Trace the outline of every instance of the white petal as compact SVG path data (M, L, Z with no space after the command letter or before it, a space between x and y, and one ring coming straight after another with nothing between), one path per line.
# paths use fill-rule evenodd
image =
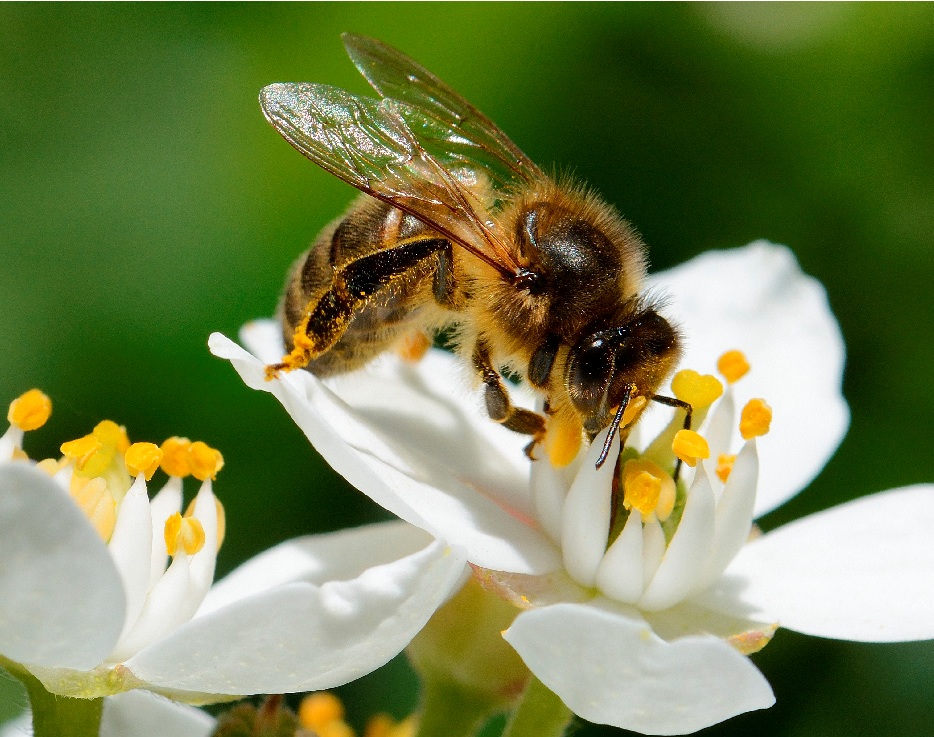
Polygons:
M64 490L44 473L24 462L0 464L0 654L14 661L44 666L86 669L97 665L114 645L124 622L125 600L120 578L103 542Z
M615 467L614 463L606 462L598 469L594 468L609 430L604 428L594 439L585 457L583 465L571 487L565 500L562 523L562 549L565 569L578 582L588 587L595 583L597 571L604 556L608 539L611 510L612 479ZM616 458L619 453L619 436L615 435L607 458Z
M736 595L745 607L740 614L766 620L776 620L783 627L818 636L872 642L910 641L934 638L934 544L931 532L934 527L934 485L919 485L878 493L804 518L769 533L745 546L728 570L726 576L705 599L708 604L729 612L737 610L728 597Z
M749 538L752 527L758 475L758 458L756 450L757 444L755 437L746 443L737 457L716 508L716 530L713 551L700 588L706 587L720 576Z
M166 521L175 513L181 511L182 497L182 480L177 477L170 477L164 487L152 498L150 505L153 533L151 548L150 574L148 588L153 587L166 569L168 558L163 534Z
M264 364L218 333L213 335L209 344L214 355L230 359L248 386L273 393L328 463L354 486L391 512L437 537L466 548L471 562L487 568L534 574L550 572L560 566L560 558L548 537L483 493L487 487L475 486L470 474L459 476L452 473L446 462L464 451L468 460L478 455L469 448L469 442L481 444L483 454L489 452L508 469L501 452L482 440L458 407L449 402L449 397L425 396L400 384L389 385L363 382L364 372L356 372L363 386L369 386L388 402L394 397L405 397L399 406L367 415L346 403L310 373L298 370L268 383L264 379ZM412 438L427 441L432 436L445 440L444 452L438 456L437 441L421 447ZM509 475L514 483L527 490L529 481Z
M183 623L189 620L194 613L197 605L191 607L189 593L191 583L190 558L181 551L174 558L165 573L149 593L138 618L129 630L123 634L114 650L108 657L108 662L119 662L125 660L143 648L174 630Z
M247 323L241 328L239 336L247 350L265 364L270 364L279 362L284 353L284 344L281 324L277 320L265 319L259 319ZM220 356L209 342L215 339L213 334L208 341L213 354Z
M135 622L142 608L148 590L151 564L151 552L153 536L152 519L146 485L144 477L138 476L122 501L108 548L123 583L127 601L124 631Z
M258 594L287 583L304 582L320 586L328 581L354 579L370 567L389 563L422 550L432 542L431 536L422 530L402 521L392 521L324 534L307 536L287 541L265 551L245 562L213 586L197 613L199 617L244 598Z
M703 430L703 434L708 443L710 450L710 457L715 461L722 455L732 454L733 440L735 434L736 420L734 391L732 385L726 385L723 396L717 402L710 413L707 425Z
M709 636L686 637L668 643L658 637L640 617L591 605L562 604L522 612L504 634L535 675L562 699L571 710L585 719L647 734L687 734L745 712L769 707L775 702L770 687L750 661L720 639Z
M33 729L31 712L27 711L12 719L4 723L0 724L0 737L33 737L34 733Z
M446 471L485 491L522 515L530 514L532 507L527 483L528 461L523 451L529 437L515 433L490 420L483 404L483 395L463 360L447 352L431 349L417 363L408 362L391 353L385 354L362 370L328 378L324 383L371 426L399 445L403 454L415 453L423 462L443 460ZM514 405L534 409L535 398L525 387L509 385L509 392ZM261 323L252 323L240 332L248 349L253 345L254 332ZM263 331L277 331L280 357L284 350L279 325L273 321L262 321ZM263 350L269 350L269 335L263 339ZM296 372L298 376L311 377L307 372Z
M530 481L536 517L541 527L553 542L559 543L561 538L561 529L563 508L568 489L561 472L549 463L546 458L531 463L531 470Z
M644 590L643 528L640 513L634 511L629 516L621 533L607 551L599 567L596 578L596 584L598 588L613 599L627 603L636 603L641 597Z
M11 424L0 438L0 462L7 462L11 460L15 450L21 448L24 434L23 430Z
M210 715L199 709L174 702L147 691L135 690L105 698L99 737L209 737L217 723Z
M285 693L333 687L362 676L387 662L402 650L461 581L466 560L463 553L436 542L421 551L391 563L368 569L352 581L330 582L320 587L306 583L286 584L240 600L193 620L169 637L135 656L126 665L136 676L164 690L220 694Z
M672 641L685 636L712 635L727 642L743 654L751 654L759 651L772 639L778 625L774 623L758 621L709 609L694 600L687 600L660 612L643 613L654 632L667 641Z
M660 610L676 604L696 588L712 553L715 528L715 507L712 489L702 464L698 464L695 477L688 494L682 517L675 533L654 576L648 584L645 593L639 603L639 607L646 610Z
M682 365L704 372L713 371L719 354L734 348L744 351L753 369L735 385L738 408L752 397L764 397L775 410L771 433L760 443L761 480L756 509L757 517L781 504L810 483L838 446L849 423L849 411L840 391L845 351L839 327L829 307L823 285L802 272L789 249L760 241L743 248L704 254L679 267L656 275L650 283L673 298L665 313L684 329L686 350Z

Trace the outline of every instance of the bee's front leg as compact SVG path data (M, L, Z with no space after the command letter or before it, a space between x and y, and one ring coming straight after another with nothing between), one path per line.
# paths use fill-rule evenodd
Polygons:
M485 386L485 403L488 414L492 420L515 432L532 436L533 440L525 449L526 454L532 459L535 446L545 438L545 418L533 411L513 406L499 373L493 368L488 349L482 341L478 340L474 347L472 359L474 367Z

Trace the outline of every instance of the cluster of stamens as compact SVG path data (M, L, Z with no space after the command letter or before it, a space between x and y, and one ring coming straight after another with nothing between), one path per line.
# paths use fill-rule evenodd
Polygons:
M646 450L641 458L626 460L621 469L624 509L637 508L646 520L652 512L664 523L674 506L676 491L675 478L659 465L674 459L693 468L698 461L710 458L710 448L706 439L698 432L680 426L681 416L676 416L669 426ZM690 405L693 410L692 424L699 426L703 423L710 408L724 393L723 383L713 375L703 375L691 369L683 369L672 378L671 389L677 399ZM746 440L768 433L772 417L771 407L762 399L751 399L742 410L739 427L741 437ZM716 366L729 387L748 373L750 366L742 351L734 350L721 355ZM717 459L716 473L721 482L726 483L736 458L736 454L720 454Z
M131 443L125 428L110 420L103 420L88 435L61 444L61 457L39 460L36 466L64 484L69 494L105 543L111 541L122 501L136 479L150 480L160 467L170 478L170 484L180 484L182 479L191 476L202 482L215 479L224 462L221 453L204 443L180 437L171 437L160 445L148 442ZM50 398L39 390L31 389L13 401L8 410L9 429L0 440L0 463L9 460L30 460L22 448L23 433L41 428L51 416L52 404ZM193 516L193 502L184 513L176 512L165 521L164 534L167 555L174 556L181 550L191 557L204 545L205 536L202 524ZM224 510L217 499L217 548L222 543L224 531Z
M733 387L750 369L742 353L733 350L719 359L718 368L724 380L687 369L676 374L671 383L677 409L670 423L641 452L629 444L618 450L617 464L594 465L593 461L608 443L619 449L619 440L608 441L609 428L597 436L571 476L552 464L533 466L533 497L540 526L561 548L566 572L580 585L596 589L614 599L648 610L661 610L674 605L709 584L719 575L751 531L757 472L755 438L768 433L772 411L761 398L749 401L742 411L738 428L748 450L728 456L735 425ZM733 464L741 462L746 471L731 482ZM717 452L715 477L706 466L713 452ZM704 429L705 436L687 426L687 406L691 411L691 426ZM631 441L641 428L638 424L624 438Z

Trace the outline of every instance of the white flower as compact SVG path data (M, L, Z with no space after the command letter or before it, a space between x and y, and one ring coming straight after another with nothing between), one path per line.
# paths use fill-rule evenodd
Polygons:
M409 525L397 522L289 541L256 556L211 588L217 549L223 536L223 513L213 494L211 478L222 465L220 454L203 444L174 438L159 447L145 443L130 445L122 428L105 420L90 435L63 445L64 459L33 464L20 449L23 430L40 426L47 398L33 390L12 405L11 428L0 441L0 660L28 670L53 694L89 698L143 688L196 704L242 695L313 690L345 683L377 668L399 653L458 584L463 573L464 556ZM190 472L203 481L194 501L182 517L182 477ZM161 463L170 480L150 501L146 481Z
M217 721L202 710L174 702L145 691L132 691L105 698L100 728L100 737L208 737L213 733ZM27 711L18 717L0 726L0 737L32 737L31 712Z
M219 335L211 336L212 352L231 361L249 386L275 394L322 455L338 472L384 507L439 538L464 547L480 581L524 608L504 635L534 673L576 713L593 721L653 734L687 733L775 701L768 683L745 655L765 645L777 625L820 636L877 641L934 638L934 548L927 537L934 521L934 487L920 486L881 493L810 517L748 542L753 518L776 508L808 484L835 450L848 425L848 409L839 391L845 350L821 284L801 273L788 249L760 242L734 251L710 253L655 278L652 286L671 297L668 314L689 340L683 366L710 371L724 351L740 347L754 368L711 409L701 431L708 438L713 459L739 450L726 484L701 460L695 472L684 469L683 513L664 527L658 522L669 514L660 497L629 517L615 542L610 541L613 463L593 468L601 437L568 468L556 470L542 460L530 465L521 452L525 440L486 420L461 362L435 351L414 367L387 356L361 372L322 382L305 371L264 382L263 367L281 356L281 339L273 323L253 323L242 334L255 357ZM665 433L671 414L650 407L636 426L621 459L640 455L632 445L664 465L670 444L640 444ZM741 443L735 418L741 397L766 397L776 412L769 436Z

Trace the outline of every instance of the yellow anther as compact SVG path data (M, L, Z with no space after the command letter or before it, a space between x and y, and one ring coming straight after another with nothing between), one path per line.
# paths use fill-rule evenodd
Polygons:
M745 440L764 435L768 433L772 419L772 409L764 400L756 398L749 401L742 410L739 429L742 436Z
M381 713L372 717L368 722L364 731L363 737L392 737L396 724L392 717L385 713Z
M148 482L159 467L163 457L163 453L159 446L148 442L138 442L129 446L124 457L128 472L135 477L142 474Z
M298 710L299 723L306 729L322 734L324 729L330 724L342 722L345 714L344 706L338 697L329 692L323 691L309 694L301 700Z
M672 391L677 398L691 405L694 410L700 410L708 407L723 394L723 385L714 375L702 375L692 369L685 369L678 372L673 378L671 384Z
M724 483L727 481L732 471L732 469L736 459L736 455L725 455L718 455L718 463L716 469L716 473L719 479Z
M646 459L634 459L626 462L623 469L623 504L626 509L637 509L646 522L653 513L662 521L666 520L674 507L676 492L675 483L671 476L653 462Z
M17 461L24 460L29 460L29 456L25 451L18 447L13 447L11 454L11 460Z
M216 474L223 468L224 461L220 452L201 441L196 441L190 444L188 452L188 458L191 474L200 481L216 478Z
M342 720L334 721L322 726L316 731L319 737L356 737L355 733L352 727Z
M175 555L180 547L188 556L193 555L201 550L205 541L205 534L200 521L193 517L182 517L181 513L176 512L166 520L164 532L167 553L171 556Z
M672 449L677 457L689 466L694 467L699 459L704 459L708 458L710 454L709 447L706 440L696 432L682 429L676 434L672 443Z
M109 420L105 420L96 425L90 436L94 438L99 444L98 448L80 463L76 463L76 469L88 477L107 476L115 472L115 461L117 461L121 472L123 455L129 447L130 443L124 428Z
M641 395L637 395L632 397L623 413L620 425L622 428L626 428L635 421L647 405L647 400L645 396Z
M93 433L101 442L105 446L114 448L119 454L124 454L130 446L130 442L125 427L121 426L110 420L103 420L95 426Z
M191 444L190 439L179 437L171 437L162 443L161 448L163 455L161 465L164 472L171 476L183 478L191 474L189 451Z
M16 399L9 405L8 416L9 423L24 431L30 431L42 427L50 417L52 410L52 403L50 398L38 389L31 389Z
M730 350L725 353L718 359L717 368L729 384L733 384L744 376L750 370L750 366L744 354L738 350Z
M36 464L37 468L45 472L50 476L55 476L66 464L67 466L68 459L64 458L58 459L48 458L40 461Z
M410 716L400 722L396 722L393 718L386 714L377 714L368 721L364 732L363 737L414 737L417 726L417 721L414 716Z
M217 532L216 534L217 540L216 546L219 551L225 536L226 526L226 516L224 508L219 499L215 496L215 504L217 520ZM189 503L184 514L185 518L193 516L196 502L196 498Z
M103 478L83 479L74 477L70 489L70 493L75 502L88 519L101 538L105 541L109 540L113 532L116 519L116 503Z
M74 461L75 466L78 470L82 470L88 462L102 447L100 440L92 433L81 438L64 443L60 447L62 454L68 459Z

